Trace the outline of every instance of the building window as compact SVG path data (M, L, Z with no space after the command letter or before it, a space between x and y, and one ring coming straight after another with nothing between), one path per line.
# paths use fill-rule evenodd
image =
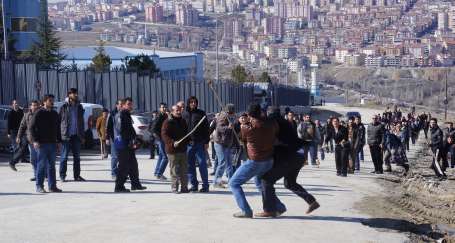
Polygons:
M11 18L12 27L12 31L15 32L37 32L38 24L38 20L35 18L15 17L13 18Z

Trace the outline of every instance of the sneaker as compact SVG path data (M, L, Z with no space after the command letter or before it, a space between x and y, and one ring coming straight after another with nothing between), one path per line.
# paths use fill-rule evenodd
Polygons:
M189 193L190 192L186 187L185 189L181 189L180 193Z
M43 187L37 187L36 190L37 193L43 193L41 194L46 193L47 193Z
M62 191L62 190L56 187L49 189L49 192L56 193L61 193Z
M172 193L179 194L181 194L179 193L181 192L176 189L172 189Z
M36 178L34 177L29 179L31 180L29 181L36 181Z
M189 190L191 193L198 192L198 188L194 187L190 188Z
M117 188L113 191L116 193L128 193L131 191L129 189L123 188Z
M308 211L307 209L306 214L309 214L320 207L320 204L316 201L312 203L309 205Z
M11 163L9 163L9 166L12 170L17 172L17 167L16 169L15 164Z
M163 175L161 176L160 176L159 180L162 181L167 181L167 178Z
M148 188L146 187L141 185L139 186L135 186L133 187L132 185L131 189L132 191L139 190L144 190Z
M209 188L202 188L198 191L201 193L208 193L209 192Z
M74 181L78 181L81 182L86 181L83 177L79 176L79 177L74 178Z
M224 184L220 183L216 183L212 186L215 188L224 189L226 188Z
M275 218L279 215L278 214L277 212L264 212L266 211L254 214L254 217L267 218Z
M281 216L283 214L288 210L284 209L283 211L279 211L278 209L277 214L277 216Z
M240 212L233 214L233 217L238 218L253 218L252 212L251 214L248 214L242 211L243 212Z

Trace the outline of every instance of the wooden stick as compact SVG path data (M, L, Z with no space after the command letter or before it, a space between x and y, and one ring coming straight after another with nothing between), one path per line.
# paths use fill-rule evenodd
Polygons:
M176 147L182 142L194 133L196 130L202 123L207 117L208 116L204 116L191 131L187 134L181 139L174 143L174 147Z

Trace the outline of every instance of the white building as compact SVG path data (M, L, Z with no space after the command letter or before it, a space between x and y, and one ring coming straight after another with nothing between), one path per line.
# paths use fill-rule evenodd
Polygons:
M382 56L367 56L365 59L365 65L366 67L375 68L383 66L384 61Z
M288 69L292 72L298 72L301 68L302 70L303 64L303 60L299 58L295 58L288 61L287 64Z
M204 70L204 58L203 54L198 52L192 53L184 53L160 51L109 46L105 46L105 50L112 60L111 68L116 67L120 67L124 64L123 60L127 57L133 57L142 54L150 56L160 70L161 77L166 80L203 80ZM74 63L81 68L87 67L91 64L91 60L96 54L95 45L90 47L80 47L63 49L61 50L62 54L66 55L66 59L62 61L62 65L70 65Z

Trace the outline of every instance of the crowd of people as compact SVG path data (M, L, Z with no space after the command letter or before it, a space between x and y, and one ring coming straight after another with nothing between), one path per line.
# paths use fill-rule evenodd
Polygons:
M254 215L258 217L276 217L288 210L276 195L274 185L279 180L284 178L284 186L309 204L308 214L320 207L314 196L309 193L296 181L302 167L307 164L317 168L325 158L326 153L334 153L337 176L344 177L360 171L364 156L364 146L368 145L374 166L372 173L381 174L392 171L392 163L403 167L403 176L409 172L409 166L406 153L422 131L434 156L432 167L439 178L444 179L446 168L455 166L455 130L452 123L448 123L445 131L438 127L437 119L426 113L417 115L414 108L406 117L396 106L392 109L387 108L383 114L374 115L370 124L364 125L360 116L349 117L346 121L336 117L330 117L325 124L312 118L310 114L297 115L287 107L283 112L277 107L270 106L265 110L258 104L251 104L246 113L238 114L235 105L227 104L220 113L211 118L199 106L198 98L192 96L186 102L180 101L168 108L167 104L161 103L158 112L154 113L150 126L152 136L151 157L157 152L158 156L154 174L158 180L169 180L163 175L169 164L171 189L175 193L187 193L192 192L209 193L209 167L213 167L213 188L230 188L240 211L233 217L252 218L253 214L241 186L253 178L263 200L263 212ZM28 111L25 115L14 100L8 122L8 134L14 145L14 151L10 166L15 172L18 161L27 160L25 151L29 150L36 188L37 193L46 193L43 182L47 176L48 192L62 192L57 186L55 163L58 151L60 155L59 172L60 182L66 182L69 150L73 155L73 181L86 181L81 175L80 150L84 140L84 111L78 97L77 88L68 90L68 97L59 111L54 108L54 95L45 95L42 101L32 101ZM125 98L118 101L110 113L106 108L96 122L96 129L100 139L101 159L106 159L111 153L111 175L115 183L114 192L121 193L147 189L140 182L136 150L142 146L137 138L131 115L134 107L132 98ZM130 179L131 189L125 188L125 182ZM452 155L449 165L448 154Z

